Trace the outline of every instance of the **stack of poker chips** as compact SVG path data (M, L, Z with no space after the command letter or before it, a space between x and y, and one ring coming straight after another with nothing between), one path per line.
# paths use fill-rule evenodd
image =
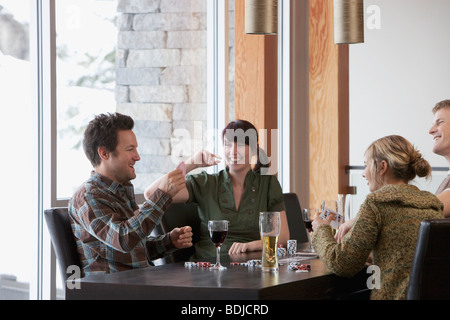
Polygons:
M295 255L297 251L297 241L295 240L288 240L287 243L287 254L290 256Z

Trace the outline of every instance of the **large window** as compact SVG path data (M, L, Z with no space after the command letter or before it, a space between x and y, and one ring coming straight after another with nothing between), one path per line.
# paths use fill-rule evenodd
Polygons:
M33 132L30 85L31 81L29 32L30 9L27 1L0 0L0 103L3 121L0 130L2 154L0 158L0 165L2 169L1 200L0 218L2 226L0 234L0 299L29 299L29 285L33 271L32 251L34 247L33 217L36 213L36 207L31 196L35 190L32 183L34 179L33 170L36 160L32 149L36 140Z
M56 1L57 67L57 125L58 129L57 152L57 199L68 199L82 182L87 179L92 168L82 150L82 134L88 122L96 114L116 111L132 116L135 121L135 130L138 140L141 160L136 165L137 179L133 181L137 193L142 193L149 183L177 166L177 162L190 156L197 149L207 147L206 122L212 106L207 107L208 94L207 85L207 63L211 47L208 43L208 5L206 0L145 2L82 0ZM188 143L179 137L190 138ZM197 132L202 132L202 136L198 137Z
M116 111L115 96L115 65L117 37L117 0L106 1L88 0L65 0L55 2L56 7L57 101L57 198L69 198L77 187L88 177L92 167L84 154L82 146L82 136L87 123L97 114Z
M213 27L219 21L210 12L217 14L219 1L209 2L205 0L148 2L107 0L44 0L37 2L0 0L0 67L1 103L6 120L1 129L2 137L9 137L3 145L15 159L2 160L4 169L13 161L16 170L6 170L4 177L8 183L2 186L2 200L7 199L10 205L3 205L0 214L5 227L1 235L2 262L0 266L0 298L57 298L62 288L54 257L47 249L51 247L42 211L51 206L65 206L73 192L89 175L92 168L82 150L82 135L87 124L95 114L117 111L132 116L135 120L135 131L138 139L141 158L138 169L138 178L134 182L138 193L157 177L177 166L174 160L190 156L195 148L206 148L208 120L216 104L207 105L210 98L208 87L207 74L216 74L210 61L218 62ZM189 135L192 148L185 150L182 145L187 141L180 141L174 133L181 131ZM29 30L33 33L31 49L29 42ZM203 134L199 137L194 134L200 128ZM34 195L28 200L26 194ZM14 242L14 247L7 245Z

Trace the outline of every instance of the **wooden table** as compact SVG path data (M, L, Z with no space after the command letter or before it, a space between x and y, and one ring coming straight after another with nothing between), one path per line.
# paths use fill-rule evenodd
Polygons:
M244 266L230 266L230 257L224 256L221 262L228 270L220 271L212 271L207 268L199 268L191 269L185 268L184 263L176 263L145 269L127 271L110 274L101 274L91 275L80 280L80 289L66 289L66 299L82 299L86 300L99 299L122 299L177 300L263 300L320 299L335 299L365 288L368 275L364 272L352 278L341 278L327 271L322 262L317 258L303 261L311 266L311 271L306 273L299 273L287 270L287 264L280 266L279 272L273 273L262 272L260 268L252 268ZM234 256L233 260L245 261L260 258L260 253L240 255L237 260Z

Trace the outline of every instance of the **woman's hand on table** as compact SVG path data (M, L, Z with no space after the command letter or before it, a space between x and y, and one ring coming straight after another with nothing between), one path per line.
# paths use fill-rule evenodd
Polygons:
M261 241L252 241L253 242L243 243L235 242L230 248L228 252L229 255L238 254L253 251L257 251L262 249L262 246ZM258 242L259 242L259 246L258 247Z

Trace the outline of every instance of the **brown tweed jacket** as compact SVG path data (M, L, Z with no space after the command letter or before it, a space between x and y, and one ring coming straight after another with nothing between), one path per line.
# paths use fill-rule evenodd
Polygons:
M421 221L428 219L442 219L443 204L432 194L426 191L421 191L413 185L387 185L368 195L361 207L355 220L352 228L344 237L339 245L334 238L330 226L322 225L314 232L313 245L322 260L330 271L341 276L352 276L365 267L366 260L371 252L373 252L373 264L380 268L381 274L380 289L374 289L371 294L371 299L405 299L409 281L409 276Z

